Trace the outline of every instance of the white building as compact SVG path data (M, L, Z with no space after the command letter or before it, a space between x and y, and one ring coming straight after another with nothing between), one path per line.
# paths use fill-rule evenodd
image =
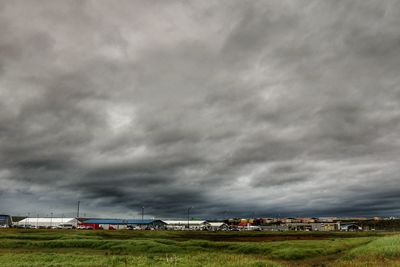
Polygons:
M189 220L191 221L183 220L163 220L163 221L166 225L164 226L168 229L173 230L182 230L187 229L187 228L189 224L189 229L194 230L201 230L207 227L208 225L208 223L206 221L202 220Z
M229 226L226 224L222 222L208 222L207 225L207 229L212 231L227 230L229 229Z
M13 224L23 226L29 226L37 228L47 228L56 227L60 225L61 224L71 224L75 227L77 226L78 222L79 221L75 218L62 218L54 217L56 218L42 217L42 218L29 217Z
M343 223L345 224L340 224L340 230L343 231L362 231L362 227L353 223Z

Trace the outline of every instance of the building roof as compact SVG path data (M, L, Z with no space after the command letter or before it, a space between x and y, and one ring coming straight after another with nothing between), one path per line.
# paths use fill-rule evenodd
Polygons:
M127 220L119 219L91 219L83 221L83 223L88 224L110 224L117 225L128 224L128 222Z
M137 219L128 219L128 224L152 224L156 222L160 223L164 223L164 222L160 220L156 220L144 219L145 220Z
M54 224L67 223L72 222L77 219L73 218L56 218L58 217L53 218L49 218L45 217L41 218L29 217L30 218L26 218L18 222L18 224L31 224L42 223L46 223L50 224L50 223Z

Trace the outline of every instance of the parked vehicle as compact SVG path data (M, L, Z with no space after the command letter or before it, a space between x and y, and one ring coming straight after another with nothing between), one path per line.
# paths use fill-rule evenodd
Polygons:
M82 230L92 230L95 228L91 226L79 225L77 228L77 229Z
M128 230L141 230L143 229L139 226L135 226L129 225L127 227Z
M57 227L57 229L75 229L75 226L71 224L59 224Z
M22 225L18 225L15 227L20 228L27 229L31 229L35 227L36 226L28 224L24 224Z

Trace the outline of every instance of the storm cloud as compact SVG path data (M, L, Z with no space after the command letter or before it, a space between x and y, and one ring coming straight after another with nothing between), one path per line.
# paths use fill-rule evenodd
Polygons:
M306 215L381 215L398 214L400 210L400 74L400 3L396 1L181 1L17 1L0 1L0 212L15 214L74 214L76 202L80 200L85 214L95 216L136 216L143 205L148 216L170 218L184 217L187 208L193 206L192 213L200 217L236 216Z

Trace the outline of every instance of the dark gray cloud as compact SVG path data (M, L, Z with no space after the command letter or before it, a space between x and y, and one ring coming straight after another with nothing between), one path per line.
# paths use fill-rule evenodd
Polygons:
M68 1L0 1L0 210L11 213L72 214L79 198L87 215L118 216L135 216L144 205L149 216L182 217L190 205L197 216L302 214L347 215L398 214L399 197L400 113L400 27L400 4L396 1L220 1L176 1Z

